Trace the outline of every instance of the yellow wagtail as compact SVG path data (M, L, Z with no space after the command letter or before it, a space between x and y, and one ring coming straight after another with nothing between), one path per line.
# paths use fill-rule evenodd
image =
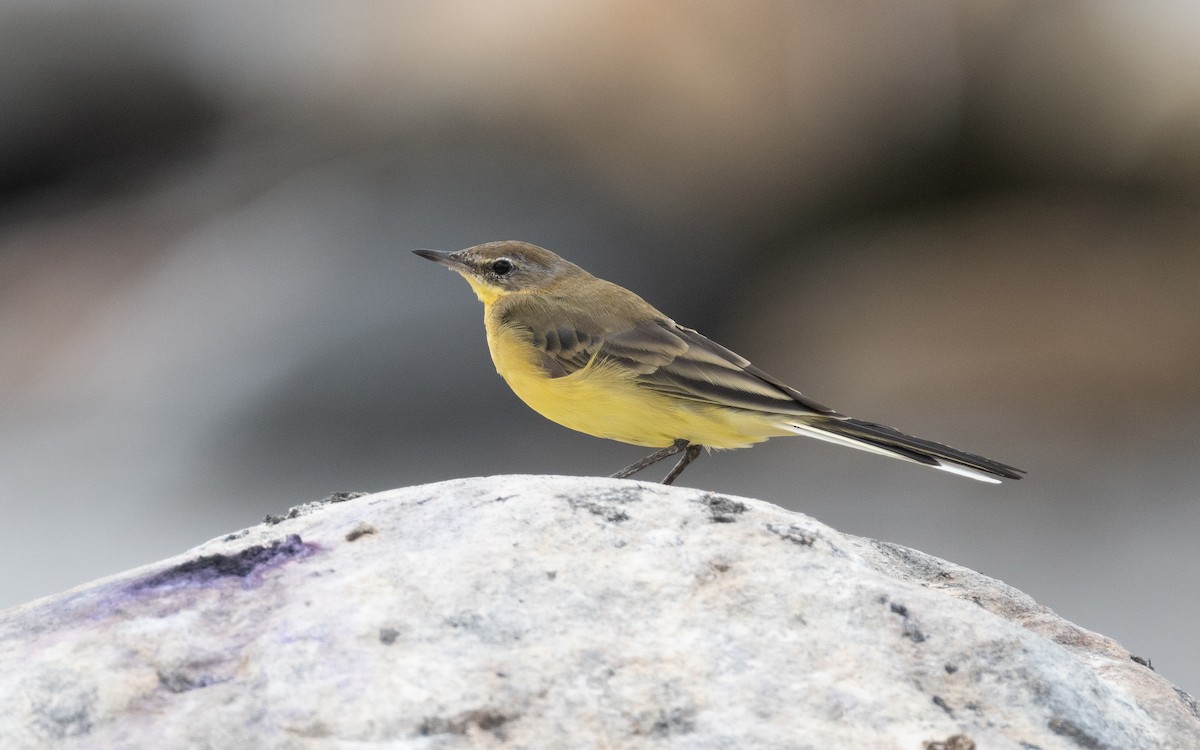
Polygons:
M743 448L776 436L800 434L998 484L997 477L1019 479L1023 471L999 462L906 434L886 426L847 417L814 401L751 364L748 360L672 320L629 290L596 277L547 250L521 241L483 243L454 253L422 249L412 251L462 275L483 303L488 346L498 373L528 406L552 421L589 435L662 449L612 475L621 479L673 455L684 454L662 483L671 484L705 447L721 449Z

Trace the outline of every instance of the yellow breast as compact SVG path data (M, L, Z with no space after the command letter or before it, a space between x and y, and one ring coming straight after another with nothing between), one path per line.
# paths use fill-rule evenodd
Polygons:
M501 323L490 314L485 314L488 344L497 371L524 402L544 417L569 428L595 436L647 447L667 447L679 439L714 448L741 448L790 431L777 426L768 415L673 397L639 385L630 373L611 361L594 360L585 367L563 377L551 378L540 365L539 354L524 331Z

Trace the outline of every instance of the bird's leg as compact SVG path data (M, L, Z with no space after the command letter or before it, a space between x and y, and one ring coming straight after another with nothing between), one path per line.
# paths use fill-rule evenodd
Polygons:
M626 478L656 463L685 450L689 450L688 441L683 439L678 439L670 446L655 452L613 474L610 478ZM689 464L691 459L688 459Z
M695 460L701 452L702 446L695 444L689 444L686 448L684 455L662 482L665 485L671 485L687 466Z

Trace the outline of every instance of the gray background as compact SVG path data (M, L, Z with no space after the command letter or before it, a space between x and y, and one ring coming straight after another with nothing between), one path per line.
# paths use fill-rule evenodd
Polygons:
M144 2L0 4L0 606L9 606L162 557L335 490L372 490L491 473L609 474L644 451L570 432L536 416L508 392L488 361L478 305L462 281L407 252L414 247L453 249L497 238L535 241L630 289L824 403L1028 469L1028 479L996 487L809 440L789 439L700 459L682 483L770 500L850 532L907 544L1005 580L1077 623L1114 637L1188 691L1200 693L1200 544L1200 378L1200 14L1192 3L652 3Z

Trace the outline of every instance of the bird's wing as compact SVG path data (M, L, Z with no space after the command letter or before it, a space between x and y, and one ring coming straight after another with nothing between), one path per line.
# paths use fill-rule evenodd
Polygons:
M563 377L583 368L593 361L610 361L628 370L644 387L687 400L758 411L806 416L818 415L837 418L842 416L807 397L752 365L749 361L692 330L663 317L647 319L633 325L614 326L601 315L592 315L565 322L544 311L527 307L519 314L508 319L529 329L531 345L539 352L543 369L552 377Z
M639 374L639 380L648 387L680 398L757 411L802 415L841 416L829 408L816 402L756 367L743 357L692 330L665 319L651 321L607 337L600 351L601 356L619 359L631 367L650 365L651 369ZM659 364L657 357L644 355L644 342L670 338L677 342L670 360Z

